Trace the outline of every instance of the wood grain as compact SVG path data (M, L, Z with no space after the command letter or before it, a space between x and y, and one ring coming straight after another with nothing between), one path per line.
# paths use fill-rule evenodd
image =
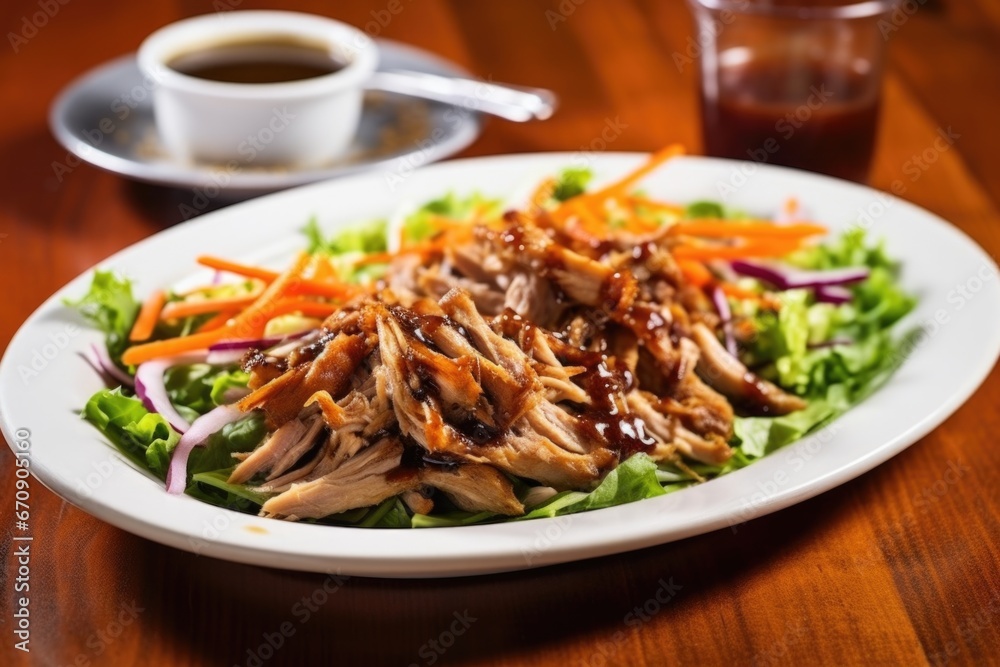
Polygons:
M534 571L461 580L408 581L348 580L232 564L166 548L111 527L70 506L37 484L33 485L32 636L30 656L13 649L13 456L0 447L0 489L3 511L0 665L245 665L284 626L294 632L264 664L453 665L876 664L984 665L995 661L1000 640L1000 453L995 436L1000 427L1000 372L994 370L983 387L945 424L902 454L849 484L787 510L728 530L638 552ZM442 53L481 76L554 88L564 101L560 113L544 125L491 122L467 155L544 150L588 150L609 120L623 126L610 150L651 150L672 140L699 146L693 68L676 68L671 54L684 48L692 32L683 3L648 0L479 1L401 0L402 9L379 33ZM0 47L0 145L4 158L0 166L0 340L6 342L31 311L66 281L120 248L179 221L177 205L191 194L133 184L83 165L57 180L51 165L68 157L49 136L45 118L52 96L75 76L136 46L154 28L181 17L215 10L208 0L76 2L67 3L21 48ZM892 34L884 113L873 183L884 190L903 178L907 198L947 218L996 256L1000 248L1000 136L993 128L1000 106L996 75L1000 62L1000 10L989 0L926 2ZM296 0L283 5L365 25L389 0L342 3ZM914 181L906 163L930 145L938 128L951 128L962 136ZM34 0L15 0L0 7L0 26L15 33L39 7ZM441 656L429 643L448 630L458 613L469 627ZM229 1L242 9L264 6L255 0ZM552 24L545 12L574 8ZM666 604L653 602L668 587L673 593ZM318 603L305 619L303 597Z

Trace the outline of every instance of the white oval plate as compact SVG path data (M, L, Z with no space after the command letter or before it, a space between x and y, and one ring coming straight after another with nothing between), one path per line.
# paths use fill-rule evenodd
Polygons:
M730 475L670 495L569 517L506 524L419 530L376 530L287 523L218 509L187 497L168 496L160 483L127 464L77 413L101 383L76 353L101 338L61 304L63 298L85 293L91 273L78 277L37 309L12 340L0 367L0 407L4 433L11 446L30 430L31 471L49 488L92 515L128 531L171 546L234 561L285 568L387 577L457 576L522 569L632 550L731 526L810 498L874 468L936 427L965 401L988 374L1000 350L1000 290L996 266L987 254L954 227L920 208L864 187L813 174L759 165L754 176L727 199L729 204L762 215L774 215L788 196L796 196L813 218L838 231L854 223L864 210L872 237L885 237L891 254L903 262L902 282L920 297L919 307L899 328L937 321L886 386L827 428ZM400 202L421 202L452 189L503 196L520 191L544 175L581 161L582 156L567 153L494 157L445 163L411 173L393 192L379 174L365 175L307 186L220 210L166 230L115 255L101 264L135 278L139 294L192 277L195 255L212 254L281 266L303 242L297 231L314 213L326 229L389 214ZM643 183L649 192L679 202L719 197L719 183L737 182L741 162L684 157L666 166ZM639 164L640 154L605 154L592 159L599 180L612 178Z

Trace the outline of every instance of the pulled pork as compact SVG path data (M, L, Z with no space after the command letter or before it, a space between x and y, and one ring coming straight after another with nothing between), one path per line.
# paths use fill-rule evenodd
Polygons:
M609 241L596 248L571 238L555 227L508 212L501 225L479 225L470 244L436 250L417 262L413 255L399 255L375 290L346 304L326 321L322 330L278 361L247 355L253 391L239 402L241 410L262 410L271 435L233 470L231 483L249 482L271 496L260 513L284 519L321 518L398 496L415 511L428 513L442 494L461 509L515 516L526 511L509 479L515 476L557 490L591 490L610 469L635 452L646 452L657 461L724 463L729 457L734 410L780 415L803 407L802 401L756 376L719 345L717 315L700 291L685 286L670 252L668 236Z

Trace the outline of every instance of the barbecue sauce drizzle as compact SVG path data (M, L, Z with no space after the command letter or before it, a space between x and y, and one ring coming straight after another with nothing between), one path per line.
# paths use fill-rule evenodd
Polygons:
M572 378L575 383L586 391L592 402L589 406L575 404L578 422L584 435L607 443L608 448L616 452L622 460L637 452L648 452L656 445L656 441L646 433L644 421L639 417L629 413L623 396L635 386L636 381L630 370L619 362L603 353L574 347L553 338L549 343L555 354L569 365L587 367L587 371ZM504 336L520 343L522 350L530 354L534 336L539 334L538 326L508 308L495 321Z

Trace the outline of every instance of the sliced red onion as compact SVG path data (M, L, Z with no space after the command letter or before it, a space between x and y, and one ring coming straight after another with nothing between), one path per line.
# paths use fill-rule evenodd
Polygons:
M133 378L126 373L114 363L107 351L106 346L102 345L93 344L92 347L96 358L105 372L113 378L119 381L124 385L129 387L133 386L134 382Z
M135 388L136 394L148 410L161 414L175 430L181 433L187 431L190 425L176 410L170 400L164 382L164 375L167 369L177 365L204 362L207 357L205 352L180 355L154 360L140 364L137 368L135 378Z
M89 352L84 352L80 354L101 378L108 387L122 386L133 387L134 383L133 378L119 368L111 359L105 347L95 344L91 344Z
M245 354L245 350L210 350L206 356L205 363L212 365L227 365L239 362Z
M282 343L265 351L268 356L280 358L286 357L294 350L319 338L321 334L321 329L313 329L303 336L297 335L293 338L288 339Z
M712 299L722 322L726 348L729 353L735 357L738 355L738 351L732 325L732 315L727 298L722 289L717 286L712 290Z
M815 291L816 301L824 303L828 303L837 305L850 302L853 298L852 294L848 289L835 285L821 286L816 287Z
M248 387L232 387L223 392L222 397L224 404L229 404L234 403L239 400L250 394L253 391Z
M732 269L739 274L763 280L782 290L798 288L820 287L846 284L865 280L869 275L869 270L864 267L852 267L820 271L809 271L787 266L776 265L744 260L735 260L731 262Z
M166 479L166 489L168 493L179 494L183 492L186 486L187 470L187 464L189 456L194 447L202 445L212 435L220 430L226 425L239 419L244 414L234 405L224 405L216 408L195 420L187 431L182 436L172 453Z
M227 340L214 344L209 347L209 351L213 352L220 351L242 351L254 348L261 349L273 346L284 339L280 337L270 337L268 338Z
M283 342L297 339L312 333L316 329L309 329L287 335L260 338L256 339L240 339L228 340L217 343L209 347L209 351L221 351L244 350L255 348L258 349L265 349Z

